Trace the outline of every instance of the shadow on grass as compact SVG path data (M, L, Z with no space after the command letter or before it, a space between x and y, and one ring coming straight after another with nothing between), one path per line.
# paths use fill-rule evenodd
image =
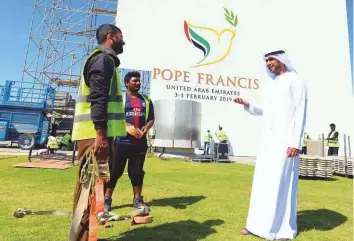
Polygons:
M348 218L340 213L331 210L325 209L319 209L317 210L308 210L300 211L299 210L297 220L298 218L298 233L314 229L322 231L328 231L333 229L345 223L346 222Z
M333 177L329 178L317 177L299 177L300 180L304 180L304 181L308 180L315 181L338 181L339 179Z
M176 197L157 199L153 200L148 203L148 205L153 206L157 206L162 207L169 206L173 207L177 209L186 209L187 207L188 206L198 202L206 198L205 196L187 196L183 197Z
M152 207L154 206L163 207L169 206L173 207L177 209L186 209L187 207L188 206L198 202L206 198L205 196L186 196L184 197L174 197L158 199L155 199L145 204ZM122 204L124 205L116 206L112 207L112 209L116 209L128 207L132 207L132 204Z
M203 239L212 234L216 233L216 230L212 227L220 225L224 223L224 221L220 219L210 220L201 223L191 220L181 221L169 223L164 224L153 227L140 227L123 233L118 236L120 237L111 237L107 239L98 239L101 241L132 241L130 240L139 241L147 240L170 241L195 241Z

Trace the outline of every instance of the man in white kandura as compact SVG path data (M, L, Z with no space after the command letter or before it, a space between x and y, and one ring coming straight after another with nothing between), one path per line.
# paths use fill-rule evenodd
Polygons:
M268 240L272 240L276 239L283 240L294 239L297 234L297 206L299 150L301 150L303 134L306 121L307 103L307 88L305 82L297 75L296 71L291 65L283 50L265 54L266 68L270 78L265 89L264 104L262 108L247 101L239 97L235 98L234 102L244 105L244 109L252 115L263 115L263 119L264 128L261 137L261 149L258 155L254 174L253 183L248 216L246 227L240 232L244 235L252 234Z

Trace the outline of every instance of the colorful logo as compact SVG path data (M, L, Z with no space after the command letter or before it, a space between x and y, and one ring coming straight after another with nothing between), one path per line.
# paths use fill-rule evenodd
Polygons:
M203 58L198 62L194 65L189 67L196 67L208 65L217 63L225 59L229 54L231 50L233 40L236 35L236 27L238 23L238 17L231 11L225 8L224 7L225 12L224 13L225 19L233 28L223 28L220 32L213 28L200 26L195 25L187 21L184 21L184 29L185 35L189 42L193 44L196 48L200 49L203 53ZM218 43L220 43L220 40L223 34L229 33L228 47L225 52L225 49L220 56L212 58L213 59L208 58L210 54L214 49L208 41L199 34L197 32L201 30L212 31L216 35Z

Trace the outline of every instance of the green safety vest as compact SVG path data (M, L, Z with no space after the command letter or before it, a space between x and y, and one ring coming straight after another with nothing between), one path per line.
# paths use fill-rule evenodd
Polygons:
M307 147L307 144L309 137L307 133L304 133L303 144L302 146L305 147Z
M145 102L146 113L145 114L145 120L147 123L147 121L149 114L149 109L150 99L146 96L142 94L140 94L143 98ZM123 106L125 107L127 93L124 93L123 96Z
M90 93L90 88L86 84L84 80L84 74L82 73L80 84L78 91L78 95L76 99L75 112L72 136L72 141L88 139L92 139L96 137L96 131L93 122L91 118L91 103L87 100ZM114 68L114 73L111 80L110 84L110 88L108 97L107 114L108 117L106 134L108 138L109 137L126 136L125 119L124 108L122 100L122 91L121 87L120 78L117 68ZM84 66L83 71L84 71L89 59L95 54L103 51L98 48L95 48L88 58ZM112 59L113 63L114 61L112 57L110 57Z
M336 139L332 140L327 140L327 146L330 147L339 147L339 145L338 136ZM328 138L332 138L333 137L335 133L339 133L337 131L333 131L332 133L331 131L328 135Z
M57 136L56 139L57 142L60 143L62 138L64 137L61 136Z
M204 136L204 142L210 142L211 138L211 134L208 134Z
M61 138L60 143L61 143L65 145L68 145L69 143L70 138L71 140L71 135L70 134L66 134Z
M225 131L222 130L218 132L217 135L217 136L220 141L224 141L227 140L227 136Z

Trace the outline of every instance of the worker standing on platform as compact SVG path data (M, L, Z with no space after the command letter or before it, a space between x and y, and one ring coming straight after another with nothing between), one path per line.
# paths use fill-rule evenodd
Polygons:
M154 110L152 101L149 97L139 93L140 87L141 86L140 73L133 71L126 74L124 81L128 92L123 95L125 110L125 118L127 125L127 136L122 138L116 138L115 145L114 155L112 159L110 159L110 169L111 177L107 184L107 189L105 193L105 209L111 210L112 195L118 180L123 173L128 159L128 175L130 179L133 190L133 207L138 209L143 208L149 209L144 202L142 194L143 181L145 173L143 169L147 150L147 140L146 136L150 129L154 123Z
M340 132L336 131L336 127L334 123L331 123L330 126L331 131L329 133L327 138L326 139L327 144L328 148L328 156L338 156L339 146L339 141L338 139L339 133Z
M72 137L73 141L77 141L79 165L79 173L77 181L74 200L73 219L69 237L69 241L76 240L88 240L88 236L97 238L97 217L93 214L99 211L103 205L104 196L102 175L99 175L99 181L100 185L94 182L95 178L89 178L97 172L90 172L87 166L93 167L96 165L91 166L94 158L86 152L93 147L93 154L96 158L97 162L102 161L108 166L107 159L110 155L110 146L114 136L126 136L126 130L124 116L124 109L122 101L122 93L119 75L117 69L120 63L117 55L122 53L124 44L122 33L120 29L114 25L110 24L103 24L97 29L96 34L98 45L89 56L85 63L76 101L73 129ZM92 205L94 196L98 197L94 201L97 205ZM102 165L98 165L99 171ZM96 191L92 190L96 186Z
M309 139L310 139L309 135L305 132L304 131L304 136L303 140L302 149L300 153L301 154L307 155L307 144Z
M219 131L214 134L218 137L220 143L227 143L227 137L226 133L220 125L219 126Z
M210 153L210 144L212 137L211 133L210 135L210 131L209 129L204 137L204 151L203 155L209 155Z

